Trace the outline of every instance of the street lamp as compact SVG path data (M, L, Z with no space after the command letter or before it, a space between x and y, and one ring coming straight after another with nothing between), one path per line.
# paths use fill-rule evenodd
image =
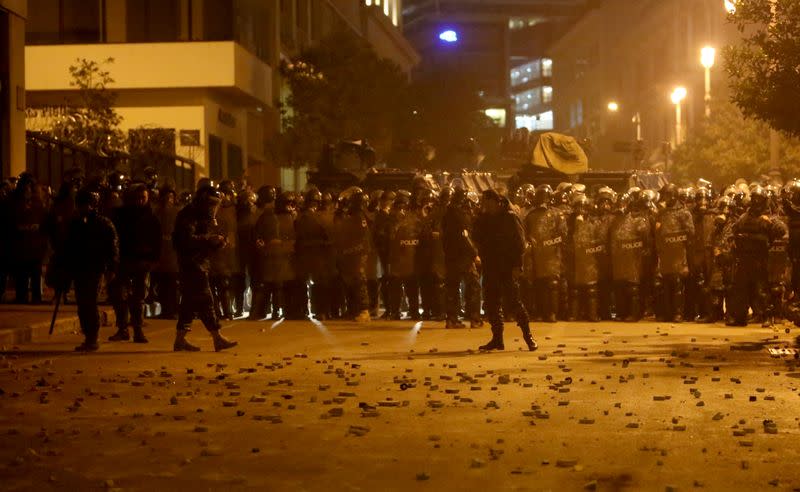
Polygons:
M610 112L615 113L619 111L619 105L616 101L612 101L608 103L607 107Z
M671 99L676 108L676 122L675 126L676 136L676 147L682 144L682 123L681 102L687 97L687 88L680 86L674 89L671 95Z
M714 66L716 53L716 49L710 46L704 46L701 51L701 63L705 70L705 94L704 98L705 106L705 115L708 119L711 115L711 68Z
M736 10L736 5L735 0L724 0L724 6L726 10L730 15L735 14Z

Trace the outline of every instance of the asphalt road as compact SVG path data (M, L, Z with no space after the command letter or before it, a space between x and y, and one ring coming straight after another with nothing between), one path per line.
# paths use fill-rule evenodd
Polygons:
M72 354L79 335L57 335L50 342L19 346L5 353L0 363L0 478L3 490L437 490L800 490L800 371L793 356L771 356L768 347L789 347L800 330L787 326L771 329L664 323L535 325L538 352L526 352L517 327L507 323L505 352L477 353L473 349L489 340L489 330L445 330L442 323L376 322L370 324L291 322L231 322L223 332L240 342L239 348L223 353L211 352L211 340L197 321L191 339L205 350L195 354L171 352L173 323L152 320L146 329L151 344L104 343L97 354Z

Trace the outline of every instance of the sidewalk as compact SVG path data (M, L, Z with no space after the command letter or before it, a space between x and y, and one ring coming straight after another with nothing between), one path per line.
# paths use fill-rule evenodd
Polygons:
M30 305L0 304L0 346L43 341L47 341L54 305ZM54 328L54 335L66 333L79 332L80 328L77 312L77 307L73 304L62 304L59 309L59 313ZM114 323L114 314L111 306L100 305L101 326L107 326Z

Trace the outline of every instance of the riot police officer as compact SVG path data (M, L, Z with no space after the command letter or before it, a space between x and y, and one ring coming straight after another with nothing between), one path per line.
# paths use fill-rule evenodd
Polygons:
M335 260L333 252L333 239L329 225L325 223L324 217L320 208L322 204L322 195L318 189L314 188L307 192L305 196L304 207L295 221L296 240L295 244L296 252L297 277L299 282L305 285L310 282L311 304L314 317L320 321L326 320L330 313L330 308L332 282L335 271L333 267Z
M391 319L399 319L401 306L404 296L408 304L408 318L414 320L421 319L419 308L419 280L417 276L417 257L420 240L420 218L417 212L410 207L410 197L408 193L401 190L393 206L392 221L389 238L389 271L391 276L389 296L389 309Z
M290 192L283 192L276 198L274 211L266 210L261 216L256 224L254 233L256 244L260 251L261 264L260 270L262 288L258 290L267 294L267 302L271 301L273 320L279 319L282 315L287 317L289 306L287 300L297 302L296 299L289 299L286 294L292 292L292 283L295 279L294 266L294 244L295 240L294 221L294 210L295 204L294 195ZM263 298L259 298L258 303L264 303Z
M609 244L610 250L616 314L616 319L631 322L640 321L642 314L642 308L640 288L644 272L644 259L645 251L651 247L650 234L650 227L647 218L636 208L641 206L641 202L631 202L629 195L625 194L619 200L617 205L620 211L611 227Z
M596 194L594 212L596 220L596 232L598 239L598 251L596 256L598 263L598 310L599 318L606 321L612 319L613 289L611 261L609 246L611 226L615 219L614 207L618 195L610 187L601 187Z
M161 244L159 260L151 273L151 280L153 284L156 297L161 306L160 319L175 319L178 311L178 260L173 246L172 237L179 208L177 204L177 194L171 186L163 186L159 192L157 201L153 209L155 215L159 222L161 230Z
M417 261L417 274L420 281L420 290L422 303L423 319L430 320L442 320L444 315L445 295L444 281L445 277L445 269L444 252L442 238L442 223L445 207L435 199L435 195L430 189L419 196L420 232L420 242Z
M570 290L568 321L583 319L594 322L599 321L598 306L598 298L599 266L598 255L604 252L605 245L601 237L597 232L598 226L597 218L591 215L591 205L589 200L585 195L581 194L573 197L572 207L573 211L569 218L568 251L568 266Z
M478 251L473 239L473 219L466 193L463 189L456 189L453 194L442 220L442 239L445 258L446 288L446 328L460 328L464 326L459 317L461 306L460 285L464 283L465 313L473 328L479 327L481 323L480 304L480 279L478 269L480 264Z
M340 198L344 204L341 215L335 223L335 245L338 269L344 290L349 315L358 322L363 323L369 322L368 300L366 272L366 263L371 245L370 236L371 232L365 211L367 198L363 191L357 186L344 191Z
M240 267L239 261L237 212L236 207L236 192L233 182L228 179L219 183L219 189L222 199L216 218L215 231L226 238L226 245L218 250L212 255L210 267L212 293L215 299L215 306L218 318L230 320L234 318L233 305L234 292L232 287L233 277L239 273Z
M70 221L64 246L63 263L57 266L63 271L63 277L59 280L61 288L71 280L74 286L80 326L84 336L84 342L74 350L81 352L97 351L100 320L98 308L98 294L102 277L107 273L112 276L116 270L119 258L118 236L111 221L97 212L100 200L99 193L82 188L76 195L77 216Z
M768 279L767 260L771 243L787 235L788 231L782 222L769 216L767 193L762 187L756 186L751 190L749 209L734 224L732 230L734 245L733 253L734 265L732 292L727 325L732 326L747 326L748 307L752 307L755 313L763 312L766 304L767 283Z
M552 190L549 185L540 185L535 191L533 208L526 217L525 224L527 239L531 249L533 268L533 282L536 299L537 315L548 322L556 322L559 309L560 287L563 258L563 249L566 236L566 223L561 212L555 208L551 206Z
M173 238L173 243L178 256L180 275L181 296L175 341L173 347L174 351L196 351L200 350L185 339L196 315L212 335L215 351L219 351L237 346L237 342L229 340L220 334L221 326L214 310L209 274L210 260L213 253L225 245L226 238L212 232L217 211L221 202L221 196L218 190L209 184L198 189L192 202L178 213Z
M688 262L689 247L693 243L695 234L694 221L691 214L679 199L677 187L673 184L668 184L661 193L665 206L656 216L655 233L655 242L658 261L658 267L662 280L662 315L666 321L682 322L684 307L685 284L689 273Z

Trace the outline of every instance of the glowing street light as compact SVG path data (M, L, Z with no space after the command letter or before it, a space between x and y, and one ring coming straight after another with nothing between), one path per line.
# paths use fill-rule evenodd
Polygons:
M705 94L704 98L705 106L705 115L707 118L711 116L711 68L714 66L716 53L716 49L710 46L704 46L701 51L701 63L705 70Z
M676 108L676 122L675 126L676 134L676 147L682 144L682 123L681 102L686 98L688 93L686 87L679 86L674 89L671 95L671 99Z
M439 34L439 39L447 43L455 43L459 40L457 32L451 29L443 31Z
M736 5L735 0L724 0L724 6L726 10L729 14L735 14L736 10Z
M616 101L612 101L608 103L607 108L610 112L615 113L619 111L619 105Z

